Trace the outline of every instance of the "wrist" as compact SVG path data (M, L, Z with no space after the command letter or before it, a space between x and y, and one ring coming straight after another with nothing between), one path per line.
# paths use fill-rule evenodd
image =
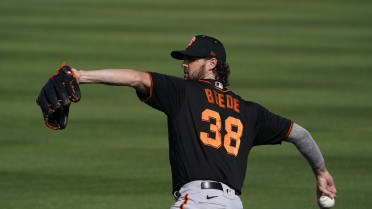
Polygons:
M73 75L77 81L79 83L80 83L81 73L81 71L76 70L78 69L71 68Z
M327 172L327 170L325 164L324 163L322 164L317 168L314 168L313 170L316 176L317 175L318 176L322 174Z

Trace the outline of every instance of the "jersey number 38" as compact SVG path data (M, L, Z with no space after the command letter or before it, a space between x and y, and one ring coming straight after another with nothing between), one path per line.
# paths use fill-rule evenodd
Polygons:
M220 115L218 112L208 109L206 109L202 112L201 117L202 121L209 122L210 124L210 133L214 133L214 137L206 132L200 132L200 139L204 145L214 147L212 148L218 149L221 147L222 143L221 128L222 124ZM226 133L224 137L223 144L228 154L235 156L237 156L239 151L240 144L241 138L243 131L243 126L240 120L231 116L230 116L225 119L225 127ZM211 123L211 119L215 119L215 124Z

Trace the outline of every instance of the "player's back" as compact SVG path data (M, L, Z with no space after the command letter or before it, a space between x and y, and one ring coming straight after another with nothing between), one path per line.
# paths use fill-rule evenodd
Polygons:
M244 132L250 128L245 126L249 123L244 117L245 107L245 103L240 97L229 90L223 88L222 84L213 80L202 80L198 81L186 81L185 91L183 97L183 101L178 113L173 116L169 116L168 124L170 127L170 147L176 152L171 154L171 163L175 165L173 170L175 175L180 177L174 181L184 183L188 181L205 179L219 181L231 186L239 191L244 178L248 155L252 142L247 136L251 132Z

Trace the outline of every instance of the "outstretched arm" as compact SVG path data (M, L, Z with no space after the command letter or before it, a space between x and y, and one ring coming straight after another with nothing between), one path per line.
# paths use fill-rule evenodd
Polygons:
M333 198L336 196L336 188L332 177L326 168L323 157L317 145L313 139L310 133L305 129L297 124L294 124L293 128L287 140L288 141L294 144L301 153L307 160L312 168L316 177L317 183L317 194L318 198L323 195L326 195Z
M80 99L80 89L78 83L101 83L111 85L119 85L130 86L136 89L137 92L143 95L151 95L151 88L152 82L150 74L134 70L126 69L110 69L86 71L73 69L71 66L63 64L61 66L53 76L49 78L46 84L42 88L36 100L37 103L41 108L44 120L46 126L54 130L61 130L66 127L68 119L69 109L71 102L78 102Z
M82 84L89 83L99 83L111 85L125 86L129 86L135 88L137 92L143 93L147 92L151 85L151 80L148 74L149 73L134 70L130 69L113 69L91 70L80 70L72 69L76 75L78 82Z

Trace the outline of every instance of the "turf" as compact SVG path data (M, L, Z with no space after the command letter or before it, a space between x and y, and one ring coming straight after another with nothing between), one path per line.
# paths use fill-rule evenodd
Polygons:
M1 0L0 5L0 95L0 204L2 209L79 209L168 208L172 204L166 121L165 115L139 102L131 88L98 85L82 85L83 101L72 106L67 130L57 132L47 129L43 124L39 107L34 103L41 86L63 60L79 69L128 68L153 71L181 76L180 63L170 58L169 53L172 49L182 49L190 38L197 34L209 34L222 40L225 45L232 71L230 88L248 100L259 102L274 112L292 119L310 131L324 153L328 168L334 176L338 191L336 208L370 208L372 192L371 174L372 132L372 81L372 2L368 0L338 1L251 0L215 1L128 0L124 1L114 0L48 0ZM270 209L316 208L314 177L308 165L292 145L284 144L280 146L265 146L254 148L251 153L242 198L245 208Z

